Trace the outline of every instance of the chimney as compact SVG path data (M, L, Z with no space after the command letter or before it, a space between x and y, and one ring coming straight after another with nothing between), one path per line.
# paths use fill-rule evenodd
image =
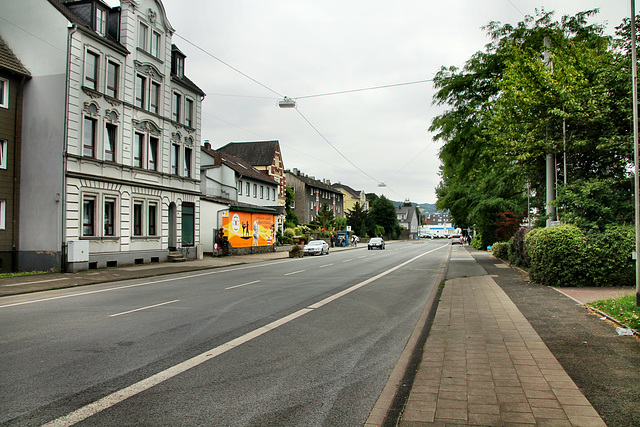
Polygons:
M210 140L206 139L204 141L204 147L207 149L211 149L211 147Z

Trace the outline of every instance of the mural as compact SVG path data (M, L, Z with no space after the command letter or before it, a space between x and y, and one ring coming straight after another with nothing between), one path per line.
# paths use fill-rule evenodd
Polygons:
M271 214L234 211L224 211L222 215L222 226L224 234L227 238L231 246L235 248L255 246L272 246L275 239L275 215Z

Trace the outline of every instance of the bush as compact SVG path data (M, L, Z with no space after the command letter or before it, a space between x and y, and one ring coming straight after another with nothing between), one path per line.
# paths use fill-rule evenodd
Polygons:
M530 259L525 242L525 235L531 231L531 227L523 227L518 230L510 240L509 254L509 258L510 263L516 266L528 268L530 265Z
M471 246L476 249L479 250L484 250L487 248L483 247L482 246L482 237L480 233L477 233L473 238L471 242Z
M492 252L494 256L501 259L506 260L508 259L509 250L509 246L510 246L508 242L495 242L491 247Z
M595 286L635 286L635 262L631 259L631 254L635 249L635 230L633 226L613 226L600 233L592 231L587 233L587 238L589 242L589 252L592 258L590 268L590 273Z
M292 239L296 234L294 229L292 228L285 228L283 232L283 234L285 237L290 238Z
M536 229L526 235L525 242L531 261L529 274L533 280L544 285L565 287L566 286L588 286L593 283L589 278L590 261L587 249L587 240L583 231L574 225L567 224L554 227Z

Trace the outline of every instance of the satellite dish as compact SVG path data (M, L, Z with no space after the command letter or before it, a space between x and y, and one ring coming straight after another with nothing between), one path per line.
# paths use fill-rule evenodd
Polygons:
M295 100L292 99L286 96L285 95L284 99L278 101L278 106L281 108L294 108L296 107L296 103Z

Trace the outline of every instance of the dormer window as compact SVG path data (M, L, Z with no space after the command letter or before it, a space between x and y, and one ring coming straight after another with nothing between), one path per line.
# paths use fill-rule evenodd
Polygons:
M172 54L171 73L175 75L180 78L184 77L184 61L186 57L174 44L172 47Z
M103 9L99 7L96 7L96 32L103 36L106 36L107 32L107 12Z

